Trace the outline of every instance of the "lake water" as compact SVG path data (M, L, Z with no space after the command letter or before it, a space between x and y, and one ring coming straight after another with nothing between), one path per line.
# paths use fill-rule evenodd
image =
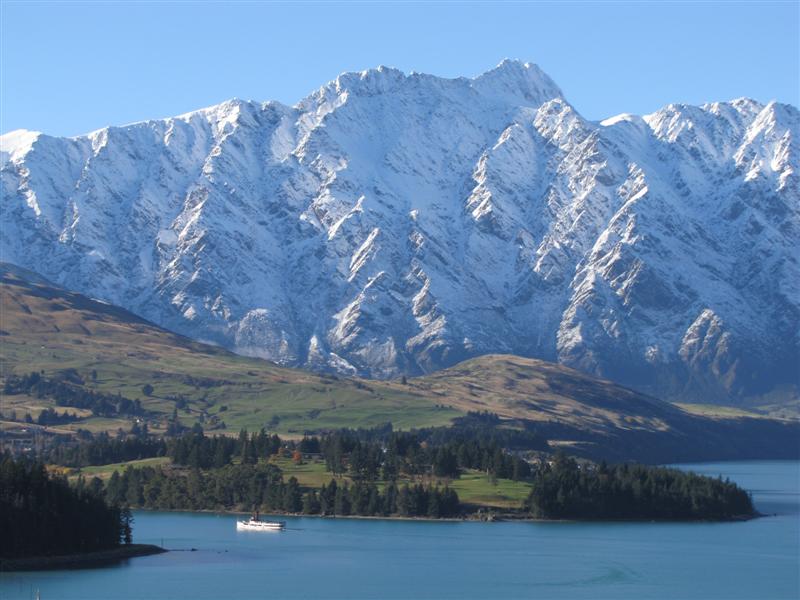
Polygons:
M792 461L761 461L680 466L707 474L727 476L752 492L759 511L777 515L738 523L491 523L289 518L287 531L270 533L235 532L235 515L136 512L135 541L161 544L174 549L197 549L134 559L120 566L89 570L0 575L0 600L33 598L38 588L42 599L142 599L393 598L493 598L679 599L744 598L757 600L800 599L800 463Z

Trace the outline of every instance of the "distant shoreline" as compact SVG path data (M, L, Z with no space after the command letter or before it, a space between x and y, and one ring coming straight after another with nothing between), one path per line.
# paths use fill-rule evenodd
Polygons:
M544 523L722 523L743 522L765 517L772 516L757 511L749 515L739 515L724 519L648 519L644 518L592 519L552 519L531 517L523 513L517 513L499 510L485 509L484 515L469 513L459 517L396 516L372 515L329 515L275 512L266 512L261 515L265 517L289 517L302 518L372 520L420 522L460 522L483 523L515 522ZM180 513L218 515L251 515L253 511L214 509L165 509L135 508L136 511L147 512Z
M111 565L131 558L164 553L168 551L162 547L150 544L130 544L107 550L66 555L54 556L29 557L14 559L0 559L0 572L81 569Z

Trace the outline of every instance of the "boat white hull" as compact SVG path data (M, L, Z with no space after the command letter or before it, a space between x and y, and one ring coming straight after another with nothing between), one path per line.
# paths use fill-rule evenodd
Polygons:
M255 521L252 520L248 521L237 521L237 531L276 531L284 529L285 525L285 522L263 521Z

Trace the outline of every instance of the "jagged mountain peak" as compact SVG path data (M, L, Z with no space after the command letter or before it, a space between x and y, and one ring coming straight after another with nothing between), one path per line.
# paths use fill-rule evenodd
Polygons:
M339 94L348 91L359 94L368 95L380 93L389 93L399 84L405 81L408 77L400 70L392 67L380 66L358 72L344 72L328 85L334 87Z
M554 360L666 397L727 401L795 389L800 317L798 248L798 111L794 107L743 99L700 106L673 104L646 116L621 115L596 123L583 119L548 76L531 63L507 61L477 77L448 79L384 67L341 75L293 106L233 100L172 118L110 128L75 138L57 138L19 131L2 136L1 257L68 287L119 304L173 330L282 363L380 377L432 371L473 355L501 352Z
M471 89L488 96L525 105L539 105L548 100L564 96L557 85L536 64L515 60L505 59L495 67L471 79L466 77L446 78L414 72L407 74L396 68L384 66L357 72L345 72L298 103L298 108L305 109L312 105L341 104L347 95L363 96L367 97L383 94L411 93L418 94L423 90L436 94L445 90L450 93L464 92Z
M32 147L38 138L43 134L40 132L23 129L19 129L0 135L0 164L4 165L7 162L21 159Z
M506 58L494 68L478 76L473 79L475 87L486 93L496 94L500 91L505 91L513 95L522 94L522 99L535 104L540 104L547 100L564 97L560 89L550 77L535 64L518 60Z

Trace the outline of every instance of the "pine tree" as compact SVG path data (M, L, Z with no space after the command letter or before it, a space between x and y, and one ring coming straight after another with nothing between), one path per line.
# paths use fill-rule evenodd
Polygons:
M366 513L371 516L376 515L382 512L382 504L380 494L377 488L374 484L370 484L369 496Z
M303 496L303 514L319 514L321 510L319 499L315 491L311 490Z
M302 501L300 489L298 481L295 477L290 477L285 488L283 502L283 509L288 512L293 513L298 513L302 508Z
M408 485L404 485L398 492L396 505L397 507L397 513L402 516L410 516L413 514L412 509L412 504L411 493Z
M348 483L346 481L344 484L337 487L334 499L334 514L344 516L348 516L351 511L350 492Z

